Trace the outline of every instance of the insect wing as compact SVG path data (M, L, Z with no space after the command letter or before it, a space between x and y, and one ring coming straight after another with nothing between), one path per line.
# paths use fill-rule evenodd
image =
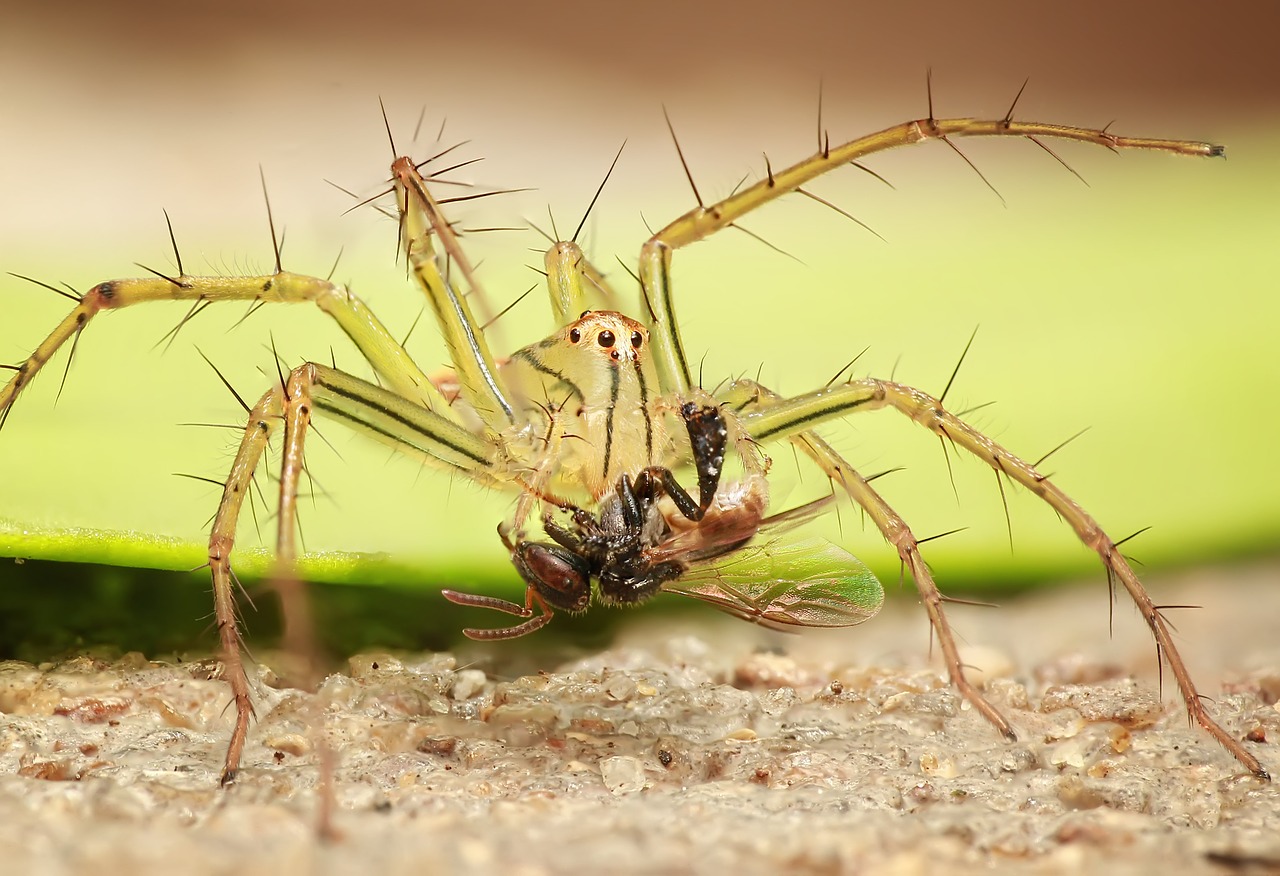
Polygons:
M723 562L704 568L694 567L677 580L664 584L663 590L696 598L738 617L774 629L786 630L798 627L844 627L862 623L877 614L885 597L880 582L860 560L826 540L808 540L794 543L774 542L742 549Z

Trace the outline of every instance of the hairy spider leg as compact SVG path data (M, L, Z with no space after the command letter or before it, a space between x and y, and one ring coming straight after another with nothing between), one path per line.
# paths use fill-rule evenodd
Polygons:
M454 231L412 160L399 156L392 165L392 180L399 210L401 243L414 275L429 301L448 349L462 396L491 432L496 433L523 424L488 346L483 329L472 314L466 295L479 291L481 287ZM466 294L455 287L454 276L462 278L468 288Z
M1195 156L1222 156L1225 150L1220 146L1199 142L1123 137L1103 130L1012 120L1011 111L1004 119L995 120L926 118L908 121L832 148L826 145L814 155L786 169L768 172L767 177L711 206L699 205L666 226L645 243L640 254L639 272L662 392L680 395L694 383L675 315L671 273L672 256L675 250L707 238L769 202L793 192L803 192L801 187L818 176L876 153L926 140L941 140L954 147L950 140L963 137L1025 137L1048 151L1042 139L1062 139L1096 144L1111 149L1145 149Z
M941 605L941 597L921 561L915 538L900 519L851 467L830 450L812 442L809 432L819 425L859 412L890 408L980 459L996 471L1042 499L1071 526L1082 543L1099 555L1111 586L1118 580L1133 600L1155 639L1158 660L1163 659L1172 671L1191 718L1255 776L1269 778L1258 759L1211 717L1171 636L1167 620L1137 578L1125 556L1094 519L1047 476L947 410L939 399L912 387L876 378L862 378L794 397L780 398L762 394L760 409L742 413L743 425L757 441L766 442L802 436L823 467L833 467L828 473L864 508L912 571L943 648L953 680L964 676ZM1009 725L966 684L961 687L983 713L1008 736Z
M240 763L252 710L250 691L241 656L242 642L238 627L230 558L240 513L254 473L272 435L282 422L285 430L278 504L275 579L286 587L295 580L294 561L298 480L303 467L304 439L314 412L328 416L404 452L482 483L500 483L500 462L494 445L457 424L382 387L316 363L306 363L291 371L283 383L267 391L253 408L225 485L209 538L208 557L213 579L215 617L224 654L225 676L232 689L236 719L222 774L223 784L233 780ZM286 618L286 630L305 630L303 618ZM294 638L304 658L308 657L309 644Z
M942 604L946 602L920 552L919 544L908 524L851 464L844 459L828 442L811 429L790 436L789 440L816 463L834 485L838 485L868 515L884 537L898 553L901 561L910 571L933 629L937 635L951 683L1006 739L1013 740L1016 734L1009 722L967 678L951 627ZM741 378L726 388L720 398L744 416L757 411L765 411L784 401L782 396L756 381Z
M323 280L278 269L274 274L246 277L179 276L115 280L99 283L81 296L73 309L21 364L0 392L0 426L20 394L64 343L78 336L98 313L153 301L193 301L192 314L211 303L231 301L262 303L314 303L321 311L331 316L388 388L404 398L439 413L444 418L455 419L448 402L366 305L346 287Z

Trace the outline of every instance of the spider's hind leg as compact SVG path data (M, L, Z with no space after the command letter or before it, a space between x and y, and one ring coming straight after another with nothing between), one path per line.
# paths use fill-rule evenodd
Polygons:
M1261 778L1270 778L1258 759L1211 717L1170 634L1170 627L1160 607L1152 599L1113 540L1088 513L1047 476L944 408L941 400L913 387L877 378L863 378L789 398L773 398L741 419L752 436L759 441L784 439L806 434L817 425L863 410L893 409L983 461L1000 475L1004 475L1042 499L1075 531L1080 541L1097 554L1106 569L1109 585L1119 582L1130 595L1154 637L1158 654L1172 671L1190 716L1252 773ZM884 515L882 530L892 542L906 537L894 530L895 518L864 505L871 516ZM925 567L915 558L909 564L914 566ZM870 502L873 491L864 494Z
M951 683L1006 739L1013 740L1017 736L1008 721L967 678L954 635L943 607L944 598L921 554L918 541L907 523L851 464L846 461L829 443L812 431L803 431L789 437L793 444L813 460L833 483L847 494L871 519L884 537L896 550L904 567L910 571L942 651ZM723 396L725 403L749 417L752 412L764 411L784 401L780 395L753 380L741 379L729 386Z

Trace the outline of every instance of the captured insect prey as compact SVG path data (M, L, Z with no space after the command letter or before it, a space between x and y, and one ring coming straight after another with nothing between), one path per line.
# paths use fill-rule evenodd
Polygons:
M729 431L720 407L687 402L681 407L699 483L699 501L695 503L668 468L648 467L634 477L620 475L615 490L601 501L596 515L565 502L551 501L571 517L572 529L560 525L548 512L542 526L555 543L504 540L527 589L525 606L490 597L443 590L444 597L458 604L490 608L530 619L514 627L494 630L463 630L469 637L482 640L514 638L540 629L552 619L552 607L575 613L589 608L591 579L597 579L600 602L609 605L635 604L667 590L701 599L733 615L777 629L811 626L848 626L867 620L879 610L884 593L874 575L857 559L828 542L815 540L786 546L774 542L752 548L749 555L737 556L752 539L798 525L824 510L834 498L830 496L766 518L767 480L759 472L718 492ZM736 557L717 568L708 564L726 557Z
M676 309L674 256L791 193L832 206L804 188L811 180L851 165L874 174L864 161L883 151L934 140L957 152L960 138L1012 138L1062 161L1050 144L1068 140L1116 151L1148 151L1195 157L1223 156L1225 147L1205 142L1131 137L1088 127L1003 118L935 118L930 95L927 115L834 145L821 129L815 154L782 169L767 164L760 178L712 204L702 201L651 235L622 273L607 276L573 237L552 242L543 257L553 330L546 338L501 356L484 316L495 312L441 190L459 165L443 166L446 149L422 162L401 155L383 115L393 157L383 210L397 219L399 254L433 314L450 361L446 372L431 375L348 286L284 269L273 219L274 269L257 277L188 274L174 242L176 272L101 282L73 298L71 310L12 371L0 394L1 437L13 448L24 441L21 417L9 418L22 392L60 351L68 356L99 313L153 301L185 301L196 313L213 303L312 304L332 319L374 374L368 379L316 360L281 367L242 403L246 417L207 539L216 624L235 721L222 770L224 784L238 774L254 712L233 572L241 513L273 442L281 460L275 502L274 578L283 593L298 592L298 497L313 419L349 428L438 473L511 494L512 506L497 531L525 588L524 604L445 590L452 602L498 610L521 619L515 627L466 630L475 639L508 639L535 632L559 611L584 612L592 601L627 606L663 593L680 593L770 628L844 627L872 618L880 607L883 589L865 565L834 543L793 538L794 530L841 503L855 507L886 540L919 594L953 687L1006 739L1016 738L1015 728L969 679L939 590L915 532L871 482L824 437L823 429L856 414L883 409L936 435L946 450L973 457L994 471L1001 490L1013 484L1045 503L1101 561L1109 588L1125 590L1153 636L1158 660L1170 669L1191 719L1255 776L1268 775L1248 743L1219 724L1185 664L1162 606L1152 599L1112 537L1046 473L1005 448L933 395L891 379L850 376L792 396L745 377L704 382L691 360ZM789 450L830 481L830 495L782 511L771 506L770 454ZM290 630L308 628L296 599L286 602ZM727 296L723 288L690 289L684 295ZM684 161L677 141L671 163Z

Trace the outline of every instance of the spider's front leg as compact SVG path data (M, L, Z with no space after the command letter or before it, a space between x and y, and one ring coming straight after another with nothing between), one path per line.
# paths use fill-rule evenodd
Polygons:
M72 341L71 362L79 336L99 313L156 301L190 301L193 306L173 333L210 304L233 301L250 302L251 310L263 304L312 303L335 320L387 387L406 398L451 417L448 402L362 301L345 287L330 282L277 268L273 274L242 277L194 276L184 273L179 256L179 275L113 280L97 284L82 295L71 295L61 290L52 290L75 300L75 306L25 360L9 368L15 374L0 391L0 428L4 425L20 394L66 342Z
M912 571L947 659L953 681L964 675L941 604L942 600L920 556L915 538L898 515L830 449L815 443L809 431L826 422L857 412L891 408L980 459L994 470L1038 496L1072 527L1081 541L1101 558L1111 586L1118 580L1131 597L1156 640L1158 658L1168 662L1191 717L1254 775L1268 779L1268 774L1255 756L1217 723L1209 713L1172 638L1166 617L1144 588L1116 543L1081 506L1062 491L1050 478L944 408L941 401L920 390L891 381L865 377L791 398L764 396L759 410L744 413L743 422L753 437L761 442L804 436L829 472L869 514ZM988 706L982 712L1007 734L1008 724ZM976 691L966 694L982 710Z
M1062 164L1044 140L1066 140L1094 144L1115 151L1122 149L1146 150L1193 156L1211 157L1224 155L1223 146L1201 142L1128 137L1101 130L1049 123L1025 122L1013 119L1014 105L1002 119L934 118L931 92L928 118L907 121L833 147L823 131L816 154L780 171L767 166L765 178L714 204L704 205L677 142L676 148L699 205L659 230L642 248L639 264L639 277L653 341L654 357L664 393L682 395L694 384L675 313L671 271L673 252L731 227L744 216L788 194L801 194L862 225L853 216L805 190L803 185L827 173L851 164L866 170L858 161L876 153L929 140L941 140L956 149L951 140L964 137L1010 137L1030 140Z
M213 583L216 622L223 651L224 675L232 689L236 718L222 773L222 783L233 781L240 764L252 711L251 695L243 664L234 590L237 585L230 563L240 512L265 448L274 432L284 424L284 441L278 503L276 545L277 565L273 575L286 607L286 636L290 649L311 664L314 650L294 567L297 493L304 462L305 438L314 414L321 414L364 433L400 451L485 484L500 482L504 460L496 444L391 391L323 365L307 363L292 370L280 384L267 391L250 412L246 428L226 482L210 534L208 554Z

